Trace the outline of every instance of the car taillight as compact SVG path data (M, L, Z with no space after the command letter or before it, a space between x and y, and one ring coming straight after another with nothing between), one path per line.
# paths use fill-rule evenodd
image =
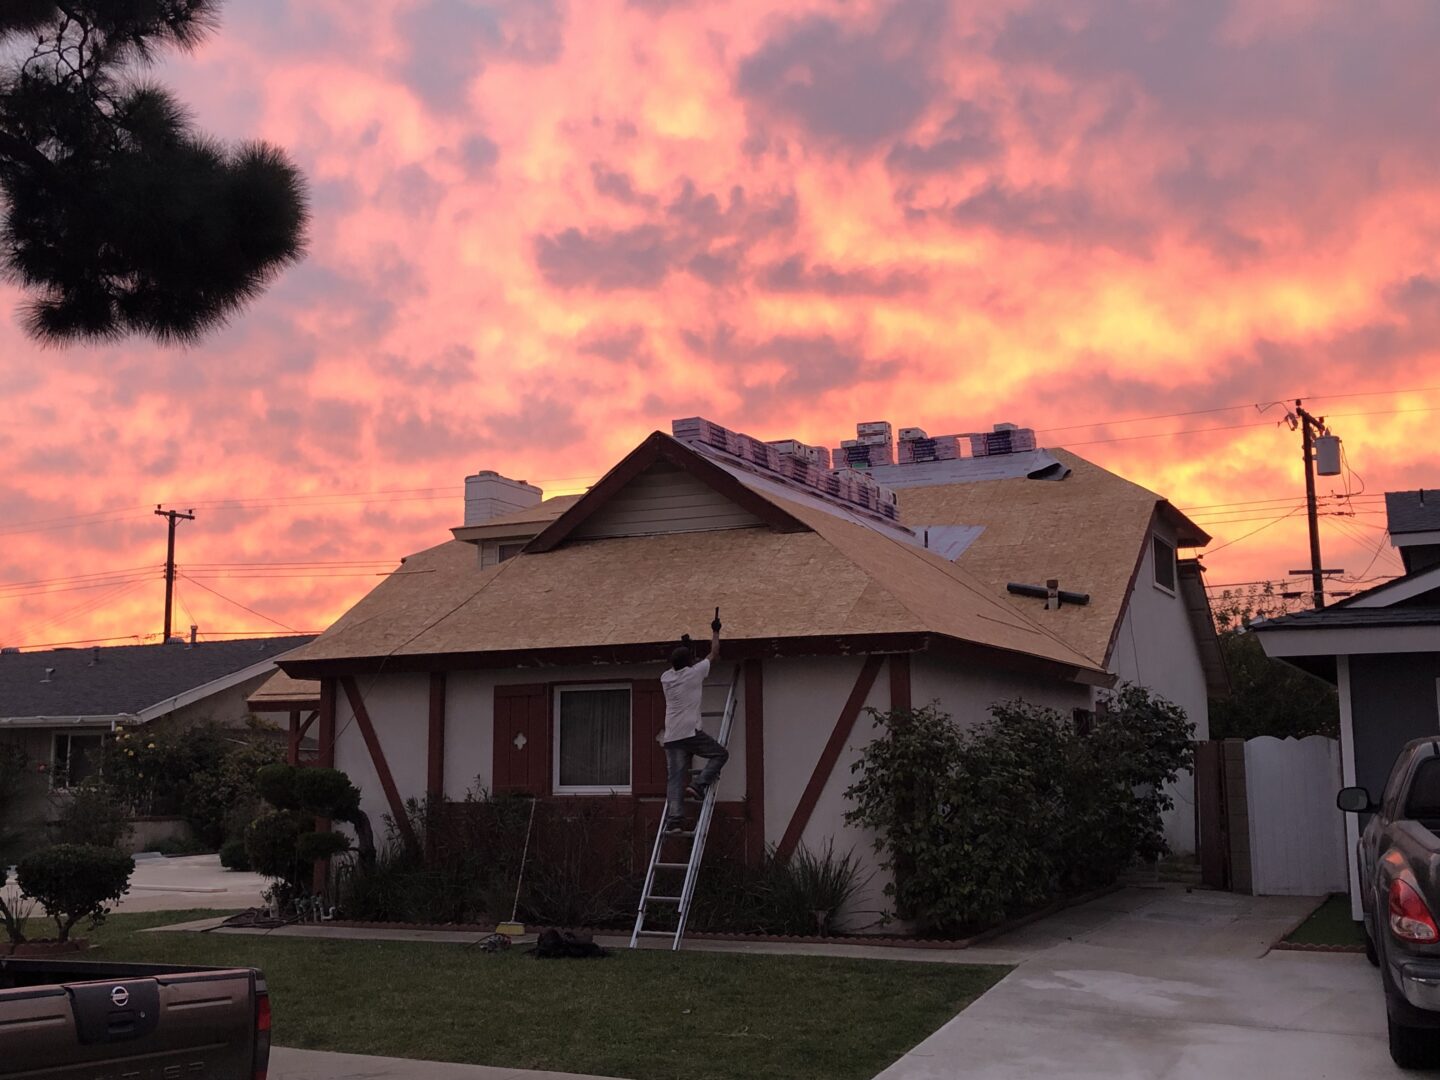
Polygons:
M1390 929L1393 935L1402 940L1417 943L1434 943L1440 940L1440 930L1424 901L1416 890L1404 880L1396 879L1391 883L1388 900Z
M267 992L261 991L257 993L256 1004L255 1029L255 1050L253 1080L267 1080L270 1048L272 1019L270 998Z

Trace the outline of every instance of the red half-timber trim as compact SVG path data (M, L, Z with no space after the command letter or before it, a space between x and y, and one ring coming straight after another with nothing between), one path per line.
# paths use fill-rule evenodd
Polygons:
M393 818L406 843L413 851L417 846L417 839L390 770L384 752L367 711L364 701L353 679L346 677L341 681L355 718L368 749L379 780L390 807Z
M911 668L911 658L909 654L892 654L888 661L890 684L890 706L891 710L912 708Z
M827 781L831 775L862 708L874 684L885 657L871 654L866 659L848 699L823 750L777 849L777 858L788 859L797 848L805 828Z
M762 669L763 661L757 658L743 661L745 728L746 827L746 847L749 861L757 866L763 858L765 849L764 746L763 676Z

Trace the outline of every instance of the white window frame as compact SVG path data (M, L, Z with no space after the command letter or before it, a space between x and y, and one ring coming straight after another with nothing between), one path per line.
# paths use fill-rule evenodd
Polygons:
M72 786L67 773L63 786L57 783L60 772L58 766L59 757L58 750L58 742L61 737L68 739L78 736L83 737L93 737L99 740L96 750L97 757L103 752L105 731L81 728L77 730L51 732L51 746L49 780L49 790L54 791L69 791ZM99 776L103 773L98 761L95 776ZM68 768L69 752L66 756Z
M633 685L627 681L614 682L556 685L553 690L553 718L552 793L556 795L619 795L631 793L633 784L634 736L633 718L634 702ZM625 690L629 701L629 725L627 729L631 745L627 754L627 779L625 785L562 785L560 781L561 739L561 697L564 693L590 691L610 691Z
M1156 589L1172 597L1177 595L1178 579L1178 552L1175 544L1158 534L1151 534L1150 542L1152 565L1152 583ZM1160 581L1158 573L1159 566L1156 548L1160 544L1165 545L1169 552L1168 560L1172 572L1171 576L1176 586L1167 586Z

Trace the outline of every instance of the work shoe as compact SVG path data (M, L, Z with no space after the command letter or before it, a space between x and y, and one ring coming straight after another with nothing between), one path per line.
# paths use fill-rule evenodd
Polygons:
M698 801L703 801L705 796L705 789L696 784L691 784L686 786L685 791L686 798Z
M669 818L665 821L664 828L665 833L674 833L686 831L687 826L683 818Z

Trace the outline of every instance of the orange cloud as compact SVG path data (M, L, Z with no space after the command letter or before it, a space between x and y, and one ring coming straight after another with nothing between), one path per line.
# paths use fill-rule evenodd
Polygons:
M382 0L361 16L337 0L260 0L228 6L224 29L199 53L161 68L207 128L227 138L263 137L289 147L312 179L317 217L312 255L230 328L189 353L132 345L42 353L18 332L15 293L0 291L1 582L40 582L0 587L0 643L17 645L157 632L164 533L154 503L197 508L180 532L181 616L210 632L324 627L400 555L442 539L461 514L461 477L491 467L559 492L580 489L649 431L696 412L759 435L833 444L863 418L956 432L1010 419L1167 495L1216 535L1212 582L1276 579L1306 560L1298 442L1272 402L1304 395L1345 439L1351 475L1323 483L1325 562L1359 578L1396 571L1376 493L1439 483L1440 283L1434 57L1440 20L1431 5L1264 0L965 5L926 0L694 3L666 0Z

